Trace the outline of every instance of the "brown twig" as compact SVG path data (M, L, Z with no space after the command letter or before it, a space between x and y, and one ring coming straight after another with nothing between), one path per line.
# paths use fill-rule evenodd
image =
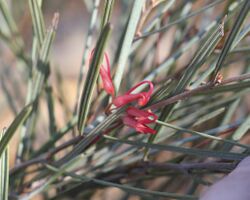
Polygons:
M99 174L94 178L106 181L110 181L115 183L122 184L126 183L128 181L132 181L129 179L135 179L139 176L146 175L151 175L147 172L150 170L155 169L162 171L171 171L173 174L173 171L182 173L189 176L192 171L197 171L208 170L211 172L218 172L227 173L231 171L236 167L238 163L234 162L235 163L221 162L214 162L192 163L179 163L181 164L173 163L162 163L142 162L137 163L121 167L119 164L115 169L108 172ZM82 188L86 189L95 187L102 187L91 180L90 181L84 182L72 188L63 194L71 196L77 193L78 190L82 190ZM71 174L65 173L66 176Z
M194 163L179 163L181 164L173 163L153 163L143 162L138 165L138 167L145 169L149 169L166 170L171 170L183 172L185 171L187 172L195 170L206 170L220 172L230 171L234 169L237 165L237 163L219 162L212 162Z
M145 4L144 7L141 17L141 18L137 27L136 34L138 36L140 36L141 32L142 29L145 24L151 13L151 12L162 2L158 1L157 2L151 1L148 8L147 9Z
M84 137L82 136L77 136L77 137L70 140L66 142L59 146L52 149L48 152L39 156L39 157L25 161L15 166L10 170L10 174L14 174L19 171L36 164L45 164L49 162L53 156L62 150L63 150L68 147L76 144Z
M192 90L186 91L184 91L184 92L171 97L167 99L161 101L152 105L147 107L147 109L152 109L152 110L164 107L165 106L176 102L184 99L200 92L205 92L203 91L211 90L218 87L219 86L227 84L233 82L240 81L248 79L250 79L250 73L246 73L248 74L245 74L229 78L225 80L222 80L221 83L217 84L213 82L210 82L205 85L203 85Z

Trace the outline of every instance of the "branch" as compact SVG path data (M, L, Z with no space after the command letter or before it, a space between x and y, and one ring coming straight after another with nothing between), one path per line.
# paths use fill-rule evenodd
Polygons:
M214 89L218 87L219 86L227 84L233 82L242 81L248 79L250 79L250 73L246 73L248 74L245 74L229 78L225 80L222 80L221 83L218 83L210 82L206 84L196 88L192 90L186 91L182 93L176 95L165 100L163 100L159 102L147 107L147 109L152 109L152 110L164 107L165 106L176 102L184 99L200 92L204 92L205 91Z
M66 142L59 146L52 149L48 152L39 156L39 157L25 161L13 167L10 171L11 176L13 174L14 174L19 171L28 167L32 165L39 164L44 164L48 163L55 154L64 149L70 146L78 143L83 137L84 136L78 136Z

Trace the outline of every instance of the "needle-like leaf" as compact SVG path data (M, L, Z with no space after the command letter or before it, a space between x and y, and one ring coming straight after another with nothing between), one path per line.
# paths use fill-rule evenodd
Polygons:
M102 62L106 44L111 31L111 27L108 23L104 28L100 35L96 45L92 60L90 65L89 68L85 83L82 93L80 102L79 103L78 124L78 129L81 135L83 133L85 125L89 111L92 101L94 90L99 74L100 69Z

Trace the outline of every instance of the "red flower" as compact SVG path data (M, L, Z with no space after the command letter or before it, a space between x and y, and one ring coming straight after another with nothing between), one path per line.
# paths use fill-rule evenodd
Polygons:
M100 75L103 83L103 87L106 92L112 96L113 101L111 102L118 108L124 106L132 102L137 101L138 106L143 106L147 104L153 92L154 87L151 81L143 81L139 83L133 87L124 94L117 97L115 97L115 91L110 71L110 64L109 59L106 53L104 55L106 63L106 65L101 65L100 71ZM137 131L141 133L146 133L155 134L156 132L157 131L151 128L146 124L154 123L158 118L155 114L150 111L141 110L135 107L128 107L126 111L126 115L122 118L123 124L133 128ZM150 89L146 92L133 93L135 90L143 84L148 84ZM93 49L90 56L91 61L94 51Z
M157 115L156 115L149 110L148 111L137 109L139 108L132 107L128 107L126 111L129 116L133 117L139 122L147 124L150 123L154 122L158 119Z
M133 128L137 131L141 133L146 133L155 134L156 132L157 131L147 126L146 124L154 123L157 119L158 118L155 114L150 111L141 110L137 108L133 107L129 107L126 111L127 115L122 118L123 123L128 126Z
M137 100L139 106L143 106L147 104L153 92L154 87L151 81L146 81L148 80L144 81L143 81L133 87L123 95L117 97L113 100L113 104L117 107L121 107L127 104ZM134 94L131 94L134 90L144 84L149 84L149 91L147 92L142 92Z
M104 55L104 56L106 63L106 65L103 65L102 63L100 70L100 74L102 81L104 90L113 97L115 96L115 91L114 86L112 80L110 69L110 64L108 56L105 52ZM93 49L90 55L89 61L90 60L91 60L93 56L94 50L95 49Z
M113 98L115 94L114 84L113 86L113 84L111 75L110 70L110 64L109 59L106 53L105 52L104 57L105 55L106 65L101 65L100 71L100 75L103 83L103 87L107 93L111 95Z
M134 101L138 101L138 106L143 106L147 104L153 92L154 87L151 81L143 81L139 83L133 87L123 95L121 95L115 98L115 89L113 84L111 75L110 70L110 64L109 59L106 53L104 53L105 61L106 61L106 65L101 65L100 71L100 75L103 83L103 87L106 92L111 95L113 99L112 103L118 108L123 106ZM143 84L148 84L149 86L149 91L145 92L136 93L132 93L132 92ZM89 61L90 60L91 60L93 56L94 52L94 48L90 55Z

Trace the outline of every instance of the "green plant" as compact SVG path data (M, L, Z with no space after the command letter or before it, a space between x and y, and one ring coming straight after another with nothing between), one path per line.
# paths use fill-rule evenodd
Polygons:
M19 101L6 89L4 94L16 117L0 138L0 199L14 198L23 200L35 198L39 194L45 199L90 199L100 189L117 187L123 191L121 199L128 199L132 194L144 199L198 199L200 187L209 185L219 175L230 172L240 160L249 155L249 145L244 142L248 138L249 126L249 106L246 99L249 97L250 73L249 45L245 45L249 38L250 25L247 19L250 5L249 0L227 1L222 0L210 1L143 0L125 1L106 0L82 1L91 15L77 84L75 104L68 106L63 97L67 92L60 88L64 79L60 73L56 74L50 53L56 33L60 14L56 13L48 30L42 6L50 5L50 1L29 0L29 12L31 16L33 33L31 40L32 46L29 51L12 11L6 0L0 0L0 14L3 20L0 25L0 38L12 52L19 66L18 70L23 76L23 83L26 87L25 106L18 115L14 103ZM104 56L106 51L111 59L111 73L116 95L108 96L100 85ZM154 86L154 92L147 95L143 103L134 103L145 97L146 92L145 84L135 88L136 98L129 104L136 107L127 109L128 103L117 106L116 100L123 95L132 95L125 92L135 85L146 80ZM34 145L40 132L38 126L42 119L39 115L42 111L41 104L45 102L47 107L48 119L48 139L36 149ZM8 162L9 143L14 134L18 134L17 127L21 127L14 167L9 170ZM142 130L155 130L157 134L141 134L135 131L143 132L137 125L146 125L145 120L137 117L139 111L144 117L156 114L158 119L150 119L150 128ZM62 117L56 113L55 106L59 106L68 115L63 127L59 127L57 123ZM114 8L119 7L124 11L115 16ZM49 79L57 75L57 85ZM238 75L231 71L232 67L238 68ZM112 43L116 50L107 50ZM110 22L116 17L118 22ZM94 52L89 60L93 46ZM136 123L131 126L130 120ZM113 27L117 27L118 31L114 31ZM216 19L211 18L216 13ZM58 96L53 92L58 90ZM118 35L119 39L112 36Z

